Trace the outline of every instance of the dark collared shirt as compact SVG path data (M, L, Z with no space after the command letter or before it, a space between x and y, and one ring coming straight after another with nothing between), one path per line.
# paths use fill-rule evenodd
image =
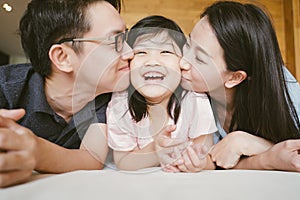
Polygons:
M15 65L0 66L0 108L12 109L15 108L23 108L26 110L26 114L18 123L32 130L37 135L61 146L72 149L79 148L81 141L91 123L106 123L106 109L108 101L110 100L111 94L106 94L100 95L93 101L88 103L83 109L76 113L68 123L61 117L55 113L48 103L46 99L44 88L44 79L39 74L35 72L30 64L19 64Z

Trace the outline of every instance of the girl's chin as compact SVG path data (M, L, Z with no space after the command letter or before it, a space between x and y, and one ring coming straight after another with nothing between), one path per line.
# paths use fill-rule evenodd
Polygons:
M146 99L151 99L166 98L170 97L173 93L173 90L168 90L165 88L159 88L153 87L151 88L143 88L142 90L138 90L140 94L141 93ZM146 90L143 90L144 89Z

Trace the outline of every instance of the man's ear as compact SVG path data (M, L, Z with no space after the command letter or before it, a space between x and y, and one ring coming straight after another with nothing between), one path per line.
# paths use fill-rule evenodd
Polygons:
M55 44L53 45L52 45L49 51L49 57L52 62L57 69L66 73L69 73L73 71L72 63L70 57L71 59L70 53L72 53L71 50L71 48L61 44Z
M245 71L239 70L234 72L230 75L229 79L225 82L225 87L228 88L232 88L238 85L242 82L247 78L247 73Z

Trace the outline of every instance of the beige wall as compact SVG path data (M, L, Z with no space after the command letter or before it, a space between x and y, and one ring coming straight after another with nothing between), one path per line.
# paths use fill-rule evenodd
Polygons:
M31 61L26 57L24 56L15 55L10 55L9 62L9 64L14 64L23 63L27 63Z
M294 45L295 51L295 68L296 72L295 73L297 77L298 81L300 81L300 0L293 0L293 20L294 34L295 42L294 40L295 47Z
M287 66L296 77L297 74L297 79L300 80L300 65L299 44L300 40L299 19L299 2L300 0L252 0L247 1L255 3L267 9L273 20L282 54ZM172 19L178 23L186 34L190 32L197 21L202 10L207 6L211 4L215 0L123 0L124 4L122 14L129 28L136 22L143 17L156 14L165 16ZM293 36L294 40L286 41L286 38L290 38L291 33L290 28L294 29ZM285 23L292 21L292 26L286 27ZM292 14L285 14L292 9ZM293 19L286 18L292 16ZM287 51L289 56L286 57ZM296 5L298 9L295 9ZM246 1L240 0L244 2Z

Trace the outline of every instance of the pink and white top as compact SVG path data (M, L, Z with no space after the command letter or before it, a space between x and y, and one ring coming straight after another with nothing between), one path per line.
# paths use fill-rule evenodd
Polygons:
M133 119L129 111L127 98L128 94L126 90L122 92L113 93L111 100L108 105L107 114L108 140L108 144L113 150L120 151L131 151L137 147L141 149L154 141L150 133L150 127L151 125L150 120L147 116L137 123ZM211 106L208 98L206 94L188 91L181 101L181 111L176 126L177 126L176 130L172 134L173 138L177 137L189 139L193 139L199 137L199 136L216 132L217 130ZM167 124L174 124L174 120L170 118Z

